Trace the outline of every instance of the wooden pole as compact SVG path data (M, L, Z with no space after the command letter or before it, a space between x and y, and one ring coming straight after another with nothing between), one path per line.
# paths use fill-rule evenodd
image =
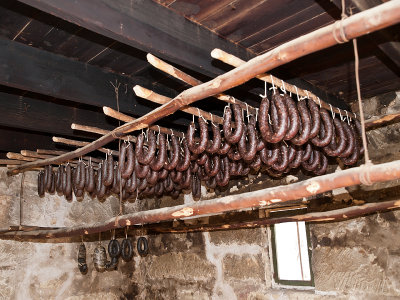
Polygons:
M392 200L390 201L363 204L365 205L353 206L340 209L323 212L306 213L292 216L271 218L239 223L215 225L185 226L173 228L174 227L168 228L152 228L150 231L162 233L180 233L204 231L229 230L255 228L281 223L305 221L310 223L329 222L336 222L346 220L371 214L372 213L381 212L394 209L398 209L400 206L400 200Z
M137 119L119 112L109 107L103 107L103 111L106 115L117 119L121 121L128 122L132 122ZM155 131L155 132L159 132L170 135L173 134L177 136L182 138L184 137L184 133L157 125L152 125L154 126L149 126L149 129Z
M271 204L281 203L312 196L335 189L345 187L361 184L363 182L370 184L380 182L398 179L400 178L400 160L377 165L371 165L352 168L334 173L316 177L303 181L283 186L279 186L241 194L233 195L215 199L180 205L172 207L166 207L147 211L143 211L115 217L105 222L98 223L91 225L83 225L74 227L55 230L39 231L34 231L30 233L30 237L35 238L58 238L92 234L96 233L133 225L148 224L172 220L214 215L232 211L254 208L267 208ZM396 201L392 208L396 208L400 206L400 201ZM306 220L306 218L299 216L296 221L301 221ZM24 233L17 233L13 235L16 236L26 235ZM331 221L335 220L333 217L324 221Z
M39 149L38 148L36 152L39 154L44 154L51 155L55 156L60 155L67 153L66 151L56 150ZM103 160L100 159L88 156L83 156L82 158L87 161L91 160L93 162L99 163Z
M55 135L52 139L54 143L59 143L67 145L79 147L83 147L89 145L90 143L91 142L79 141L65 138L59 137L55 137ZM118 151L105 148L99 148L95 150L108 154L111 154L115 156L119 156L119 152ZM47 159L50 160L52 159Z
M162 118L175 112L184 106L205 98L212 96L244 83L260 74L304 56L332 46L338 44L337 38L343 36L348 40L373 32L400 22L400 0L387 2L349 17L334 24L323 27L279 46L274 49L252 59L240 66L203 84L188 89L164 105L137 119L119 127L95 141L69 153L53 158L26 163L8 171L9 175L16 174L24 170L49 164L56 164L82 156L103 146L115 139L133 131L145 128Z
M312 100L325 109L334 111L336 113L346 116L346 111L337 108L328 104L322 100L316 95L309 91L298 88L294 85L292 85L270 74L264 74L266 73L255 76L260 80L264 82L270 83L277 87L297 95L308 98ZM246 63L245 61L220 49L214 49L211 53L212 57L221 61L234 67L238 67ZM357 116L352 112L347 112L347 115L353 118Z
M74 123L71 124L71 129L87 132L93 133L101 135L105 135L109 133L110 131L96 127L83 125ZM131 135L127 136L121 137L121 139L135 143L136 143L137 139L135 136L132 136Z
M370 119L365 122L365 126L366 130L371 130L375 129L392 124L397 122L400 121L400 113L395 113L393 114L388 114L381 116L375 118L375 117Z
M137 84L133 89L137 96L159 104L166 104L173 99L156 93ZM180 110L189 114L194 115L198 117L202 117L207 120L222 125L224 120L221 116L214 115L206 111L194 107L186 106L180 109Z
M163 71L168 74L192 86L196 86L202 84L203 82L189 75L164 61L157 57L149 53L147 55L147 61L156 68ZM244 110L248 110L252 115L257 113L257 109L249 105L245 102L239 100L232 96L221 93L213 96L222 101L232 104L237 104Z
M24 161L13 159L0 159L0 165L19 165L24 163Z

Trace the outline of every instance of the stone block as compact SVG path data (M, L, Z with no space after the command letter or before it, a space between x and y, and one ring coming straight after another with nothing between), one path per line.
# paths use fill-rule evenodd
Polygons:
M227 280L233 279L234 280L248 280L248 279L260 281L265 281L265 268L266 266L263 261L261 255L250 255L246 254L242 255L237 255L227 254L223 259L223 265L224 279Z
M232 243L243 244L256 244L261 245L267 247L267 243L266 232L265 228L254 228L252 229L225 230L220 231L216 231L210 232L210 239L211 243L218 244L228 244Z

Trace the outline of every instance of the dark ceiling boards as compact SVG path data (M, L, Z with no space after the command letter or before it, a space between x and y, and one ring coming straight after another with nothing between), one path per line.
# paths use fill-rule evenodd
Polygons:
M341 16L336 1L264 1L242 0L231 1L191 0L161 1L112 1L92 0L68 2L57 0L25 0L20 2L7 0L0 3L0 60L2 67L0 71L1 105L4 116L0 123L3 134L0 152L15 151L13 146L5 141L13 141L14 137L24 134L24 147L31 150L54 147L50 136L55 135L78 138L87 135L71 130L68 124L74 122L110 129L117 124L102 114L101 107L107 105L116 108L115 94L111 82L121 82L120 94L121 110L134 116L142 115L157 106L133 95L132 87L136 84L141 84L164 95L173 96L188 87L148 65L145 57L147 50L181 67L204 81L231 68L210 58L210 50L219 47L244 59L254 56L301 35L333 22ZM355 96L352 46L346 43L300 59L274 70L274 74L300 85L311 84L346 101L354 100ZM387 46L389 38L379 33L360 39L361 68L360 72L363 97L369 97L400 88L399 67L396 63L396 47ZM191 118L180 112L163 121L163 125L181 129ZM209 108L217 102L204 100L197 105L220 115L223 104ZM254 95L238 90L241 100L258 101ZM398 28L389 28L391 40L399 41ZM119 21L132 25L120 28ZM121 13L121 19L114 20Z

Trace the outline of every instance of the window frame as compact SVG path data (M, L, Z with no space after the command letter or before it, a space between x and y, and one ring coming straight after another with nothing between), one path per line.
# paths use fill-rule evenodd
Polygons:
M311 280L285 280L279 278L278 269L278 265L276 252L275 231L275 226L273 225L270 226L271 238L271 245L272 251L271 255L273 264L273 278L276 284L292 287L294 288L297 287L311 287L311 288L315 287L313 270L312 267L312 247L310 233L309 225L306 221L305 225L307 242L308 256L308 261L310 270L310 274ZM283 211L272 212L274 217L289 216L298 214L298 210L296 208L295 210ZM292 223L297 223L296 221Z

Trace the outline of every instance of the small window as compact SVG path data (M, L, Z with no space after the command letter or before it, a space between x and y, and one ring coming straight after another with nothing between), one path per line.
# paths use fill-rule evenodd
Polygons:
M313 276L311 266L311 250L308 226L303 222L291 222L287 223L282 223L271 226L271 239L274 274L275 282L282 285L297 286L314 286Z

